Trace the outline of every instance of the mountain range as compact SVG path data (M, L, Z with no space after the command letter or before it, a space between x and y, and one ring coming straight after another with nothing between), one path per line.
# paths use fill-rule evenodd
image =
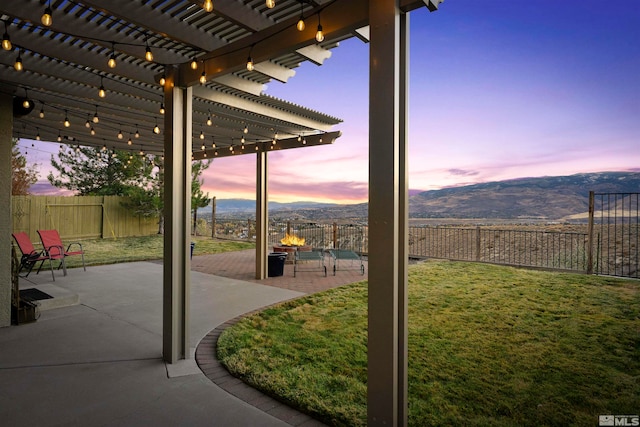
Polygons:
M411 196L409 200L409 214L411 218L482 218L556 220L583 219L588 211L589 192L606 193L640 193L640 172L601 172L549 177L523 178L426 191ZM276 219L305 219L310 220L337 219L362 219L368 217L368 203L346 205L306 202L285 203L269 202L270 217ZM217 200L216 207L217 217L238 216L248 217L255 213L255 201L239 199Z

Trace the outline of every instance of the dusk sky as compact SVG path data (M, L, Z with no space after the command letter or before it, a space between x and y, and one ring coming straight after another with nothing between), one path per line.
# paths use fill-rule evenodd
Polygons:
M521 0L446 0L434 14L423 9L411 13L411 35L409 169L411 190L423 190L523 177L551 176L604 171L640 171L640 0L566 0L544 3ZM354 203L367 201L368 161L368 45L355 38L342 42L322 67L305 62L288 83L270 82L266 94L341 118L344 122L334 128L344 134L332 145L269 153L269 200L285 202L304 200ZM204 175L204 191L219 199L255 197L255 155L216 159ZM36 142L37 150L29 150L29 161L40 163L44 172L57 145Z

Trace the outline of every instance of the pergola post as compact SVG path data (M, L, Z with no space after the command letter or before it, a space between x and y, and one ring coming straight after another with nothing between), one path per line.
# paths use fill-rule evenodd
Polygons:
M5 214L0 215L0 327L10 326L11 322L11 291L12 287L11 276L11 246L12 218L11 214L12 168L11 163L13 120L13 99L12 95L0 92L0 184L0 205L4 207Z
M369 236L368 365L368 425L403 426L407 424L407 205L408 199L407 156L407 77L408 17L400 12L399 0L369 0L370 45L369 180Z
M190 303L189 299L190 281L190 227L191 195L192 117L192 89L175 87L172 75L165 86L164 98L166 107L164 145L165 155L164 214L165 218L163 284L163 357L166 363L175 363L179 360L189 358L189 321Z
M268 236L268 193L267 152L262 150L257 151L256 166L256 277L257 281L267 278Z

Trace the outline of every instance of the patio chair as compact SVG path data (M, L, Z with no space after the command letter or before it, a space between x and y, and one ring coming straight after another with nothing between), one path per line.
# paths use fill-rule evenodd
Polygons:
M340 266L340 262L343 261L343 264L348 261L351 267L343 267L339 269L359 269L362 275L364 275L365 271L363 260L361 255L356 252L351 250L341 249L330 249L329 251L331 258L333 262L333 275L335 275Z
M37 230L41 240L44 249L52 258L59 259L61 258L61 263L58 268L63 267L64 273L66 276L66 267L64 259L69 256L80 255L82 259L83 268L86 272L86 268L84 256L84 251L81 243L77 242L70 243L65 250L60 236L57 230ZM72 246L79 246L78 250L71 251Z
M294 252L294 277L296 277L297 272L304 271L319 271L324 272L324 276L327 277L327 269L324 262L324 249L313 249L310 251L300 251L299 249ZM309 262L314 263L312 262L317 261L317 265L315 267L305 268L301 267L302 264Z
M31 272L34 266L39 262L41 263L36 274L38 274L44 262L48 259L52 275L53 281L55 281L55 277L52 263L53 259L48 253L43 250L40 251L36 250L27 233L23 232L16 233L11 233L18 247L22 253L18 274L24 270L26 270L26 275L20 276L26 278Z

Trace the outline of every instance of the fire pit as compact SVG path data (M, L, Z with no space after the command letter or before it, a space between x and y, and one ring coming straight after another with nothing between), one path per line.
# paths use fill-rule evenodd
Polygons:
M283 252L287 253L287 259L284 261L289 264L293 263L296 250L297 251L311 252L312 248L310 245L305 245L305 239L287 233L284 238L280 240L281 245L273 245L273 252Z

